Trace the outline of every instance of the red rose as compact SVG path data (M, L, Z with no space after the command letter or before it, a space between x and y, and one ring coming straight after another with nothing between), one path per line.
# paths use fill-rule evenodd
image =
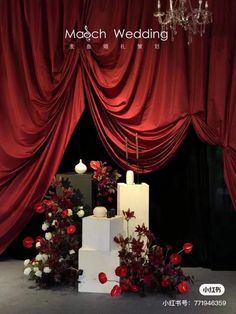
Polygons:
M108 279L107 278L106 274L104 272L100 272L98 276L98 278L101 284L102 284L106 283Z
M170 286L171 282L170 278L166 278L161 281L161 286L164 288L168 288Z
M100 161L91 161L90 163L90 167L94 170L98 170L101 166L101 165Z
M110 293L112 297L115 297L120 295L122 291L121 287L119 285L115 285L112 289Z
M115 270L115 272L116 276L121 277L125 277L127 274L128 270L126 266L124 265L122 266L118 266Z
M182 259L181 255L177 254L178 253L175 253L171 254L170 258L170 262L175 265L179 264L180 262L181 264Z
M189 292L189 286L187 282L185 281L181 281L183 282L180 282L177 286L178 291L182 294L185 294Z
M34 241L32 237L28 236L29 237L25 237L23 240L23 246L26 248L31 248L33 245Z
M76 229L77 228L73 225L69 225L66 229L66 230L68 234L72 234L75 233Z
M39 213L43 213L45 210L44 206L40 203L36 203L38 204L35 204L34 209L35 212L41 214Z
M62 211L61 216L63 218L67 218L68 216L68 210L66 209Z
M185 243L183 246L183 248L184 252L188 254L189 253L192 251L193 245L194 244L189 243Z

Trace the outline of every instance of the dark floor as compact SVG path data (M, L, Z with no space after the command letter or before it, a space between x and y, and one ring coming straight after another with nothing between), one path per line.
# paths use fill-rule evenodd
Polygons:
M148 295L143 298L133 294L126 295L122 295L116 298L113 298L106 294L79 293L71 288L65 288L50 290L41 290L35 286L34 281L29 281L23 274L23 262L18 260L2 260L0 263L0 314L14 314L18 313L31 314L52 314L56 313L61 314L72 314L76 313L81 314L87 314L94 313L103 314L133 313L137 314L176 313L200 313L215 314L219 313L230 314L236 314L236 272L224 271L213 271L201 268L185 268L185 273L195 277L195 283L188 295L178 295L176 300L188 300L190 304L185 307L184 305L178 306L174 306L164 305L165 300L172 300L168 297L160 294L156 295ZM225 294L217 297L204 297L198 292L199 286L203 283L220 283L224 285L225 289ZM195 306L196 300L224 300L227 302L226 306L212 306L208 305Z

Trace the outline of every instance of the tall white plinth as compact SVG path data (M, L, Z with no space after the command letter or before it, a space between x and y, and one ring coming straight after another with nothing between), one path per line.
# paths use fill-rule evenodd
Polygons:
M105 272L109 280L119 281L119 278L115 274L115 268L120 265L120 260L118 256L118 246L113 240L116 235L123 234L123 216L117 216L110 218L97 218L93 216L89 216L84 218L83 217L82 232L82 247L79 251L79 267L83 272L79 279L79 283L78 288L79 292L110 293L111 289L116 283L112 281L101 284L98 279L98 274L101 272Z
M129 226L130 234L134 232L136 226L144 223L146 227L149 227L149 185L145 183L137 184L132 184L118 183L117 194L117 214L122 216L122 210L126 211L130 208L131 211L133 211L136 218L132 218L129 222ZM124 223L124 233L126 236L126 223Z

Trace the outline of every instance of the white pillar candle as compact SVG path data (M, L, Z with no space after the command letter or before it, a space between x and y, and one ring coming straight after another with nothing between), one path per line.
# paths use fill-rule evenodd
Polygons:
M134 184L134 172L132 170L128 170L126 173L126 184L130 185L133 184Z

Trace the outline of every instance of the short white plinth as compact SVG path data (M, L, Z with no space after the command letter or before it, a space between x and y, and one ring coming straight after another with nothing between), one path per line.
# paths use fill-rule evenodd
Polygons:
M85 249L90 249L102 251L110 251L118 248L117 244L114 241L114 237L118 235L123 233L123 216L117 216L110 218L97 218L93 216L89 216L84 218L83 217L82 234L82 247Z
M130 235L134 232L136 226L144 223L146 227L149 227L149 185L145 183L137 184L132 184L118 183L117 196L117 214L122 216L122 210L126 211L130 208L131 211L134 211L135 219L133 217L129 222ZM126 234L126 223L124 223L124 234Z
M119 277L115 276L115 271L116 267L120 265L120 260L118 256L118 250L106 251L91 250L82 248L79 251L79 268L83 270L83 275L79 277L78 291L81 292L106 293L110 293L113 286L119 282ZM98 274L101 272L105 272L109 280L113 280L111 282L109 281L103 284L100 283L98 279Z
M83 275L79 277L79 283L78 288L79 292L111 293L110 292L112 288L120 279L115 275L115 269L120 263L120 259L118 256L118 246L114 241L114 237L120 234L123 234L123 216L117 216L110 218L97 218L93 216L89 216L82 219L82 247L79 251L79 269L83 270ZM106 273L108 279L113 281L109 281L104 284L101 284L98 279L98 274L102 272Z

